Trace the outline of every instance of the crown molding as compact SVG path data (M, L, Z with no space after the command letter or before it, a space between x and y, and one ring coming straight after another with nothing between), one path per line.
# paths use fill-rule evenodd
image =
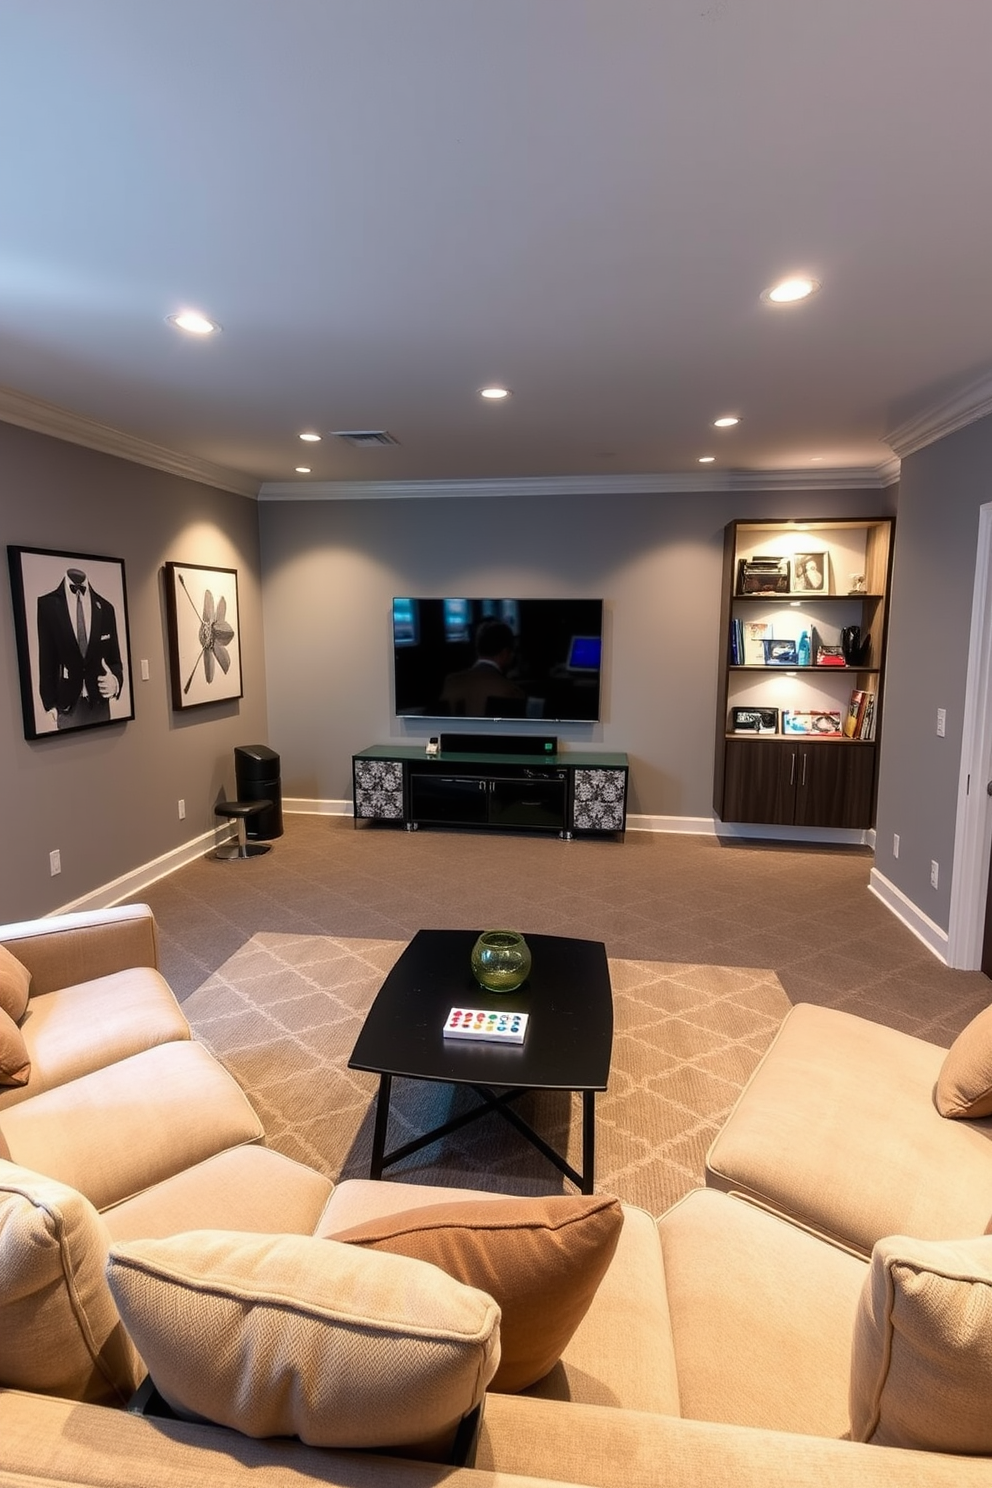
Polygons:
M6 386L0 386L0 421L8 423L235 494L264 501L307 501L579 495L613 496L678 493L715 493L754 490L880 489L890 485L899 478L899 459L893 458L874 466L773 470L740 470L650 474L513 477L491 479L293 482L265 482L195 456L172 450ZM992 376L984 384L984 404L975 403L969 415L955 414L957 422L938 428L932 439L992 410ZM886 440L899 456L922 446L929 438L906 448L898 448L892 435Z
M21 427L249 498L257 497L259 488L258 480L194 456L174 451L10 388L0 386L0 420Z
M902 423L885 436L885 441L900 458L904 458L943 438L992 412L992 373L986 372L979 378L961 388L955 393Z
M800 490L885 488L899 478L899 462L893 458L877 466L821 469L750 471L736 470L706 473L522 477L497 479L292 482L264 482L257 493L260 501L313 501L469 497L612 496L677 493L717 493L748 490Z

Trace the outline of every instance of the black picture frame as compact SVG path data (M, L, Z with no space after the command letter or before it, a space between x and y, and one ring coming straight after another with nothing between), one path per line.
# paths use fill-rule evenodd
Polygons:
M779 729L779 712L778 708L734 706L731 711L731 732L738 733L778 734Z
M135 718L124 561L118 558L60 550L7 545L15 637L25 739L34 740L126 722ZM82 609L83 649L76 631L76 608ZM78 577L70 581L69 569Z
M182 710L242 698L243 691L237 569L169 561L163 567L164 576L173 709Z

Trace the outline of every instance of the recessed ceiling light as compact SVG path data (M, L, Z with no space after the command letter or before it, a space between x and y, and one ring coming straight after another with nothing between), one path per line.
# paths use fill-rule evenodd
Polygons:
M208 335L220 329L219 324L204 316L199 312L191 310L185 310L167 317L168 322L178 328L188 333L196 335Z
M821 287L819 281L804 275L796 275L784 279L764 292L762 298L768 302L775 304L788 304L806 299Z
M296 466L295 469L296 473L305 474L311 473L311 467L303 466Z
M719 428L728 428L737 425L740 421L739 416L729 415L719 417L713 421L713 426Z
M711 455L698 458L698 463L712 463L715 461L715 457Z
M481 397L490 400L499 400L504 399L510 395L509 389L499 386L494 386L483 387L479 391Z
M321 441L322 436L318 433L310 431L300 432L299 438L303 441L315 443Z

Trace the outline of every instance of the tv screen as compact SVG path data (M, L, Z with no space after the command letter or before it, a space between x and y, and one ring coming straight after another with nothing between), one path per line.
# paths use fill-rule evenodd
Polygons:
M600 716L603 603L600 599L505 599L396 597L393 601L393 633L395 705L399 717L416 717L544 720L549 722L598 721Z

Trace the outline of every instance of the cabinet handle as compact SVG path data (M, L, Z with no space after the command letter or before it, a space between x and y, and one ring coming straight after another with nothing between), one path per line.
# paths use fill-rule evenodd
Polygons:
M791 755L790 776L790 787L795 784L796 754L794 750Z
M802 774L800 783L801 787L804 787L806 783L806 779L808 759L808 755L804 752L802 759Z

